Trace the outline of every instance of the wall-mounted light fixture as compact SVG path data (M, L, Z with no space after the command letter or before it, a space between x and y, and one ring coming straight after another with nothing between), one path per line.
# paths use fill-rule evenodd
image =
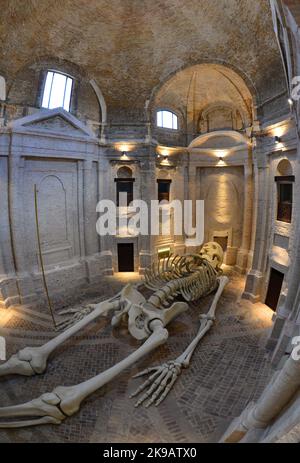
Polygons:
M224 162L224 159L227 154L228 154L227 150L218 150L216 154L220 162Z
M281 137L277 136L275 136L275 142L276 144L281 143Z
M293 106L293 101L290 97L288 100L289 105L292 106Z

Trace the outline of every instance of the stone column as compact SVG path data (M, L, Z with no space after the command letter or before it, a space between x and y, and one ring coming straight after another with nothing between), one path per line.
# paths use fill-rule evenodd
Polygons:
M188 199L192 201L193 207L192 209L193 213L193 227L197 226L196 225L196 211L197 189L197 167L192 165L189 165L188 170ZM187 247L186 250L187 253L192 253L197 251L197 248L191 247Z
M237 270L241 273L245 273L248 263L249 254L251 243L252 226L253 204L253 179L252 156L252 150L250 147L247 163L244 167L244 182L245 186L244 193L244 211L243 230L242 243L237 256L237 262L236 266Z
M154 258L154 251L157 237L151 235L151 199L156 200L157 198L156 190L157 186L156 179L156 164L155 149L150 146L149 149L149 158L141 161L140 171L141 181L141 199L147 203L148 207L148 226L149 236L139 236L139 273L143 274L146 268L149 268Z
M94 244L95 229L93 229L93 225L90 220L92 213L92 206L94 198L91 195L93 190L89 186L92 182L92 160L85 160L83 166L83 193L84 215L84 232L85 254L86 256L90 256L95 253Z
M89 282L97 282L101 273L101 263L98 255L97 234L95 226L95 205L96 201L95 194L95 178L92 160L85 160L83 164L83 211L84 217L83 216L84 233L84 246L86 266L87 274Z
M109 162L106 156L106 152L103 148L99 148L98 176L98 201L105 199L112 199L109 189L109 184L113 184L113 180L111 177ZM112 243L114 238L109 236L102 237L98 235L98 241L101 259L102 260L103 272L107 275L112 275L113 273Z
M300 360L297 361L290 357L285 364L283 368L265 390L257 403L245 409L245 410L239 418L235 419L222 438L220 442L231 443L241 442L245 443L250 442L257 442L263 433L263 430L267 428L280 414L298 391L300 386Z
M180 201L182 205L182 211L184 211L185 189L185 167L182 163L177 166L174 182L174 199ZM178 236L174 235L174 254L184 254L185 250L185 238L184 234L183 223L182 224L182 235Z
M262 146L258 146L254 154L256 158L257 168L257 180L256 178L257 196L256 225L255 238L255 249L253 259L252 267L247 277L245 290L243 296L245 298L250 300L255 303L261 300L262 285L265 277L264 273L265 271L268 248L268 232L270 201L270 170L268 157L266 152L262 148ZM263 144L259 141L260 145Z
M9 205L9 216L11 236L12 253L17 276L17 285L21 303L31 303L35 301L36 295L32 279L28 269L28 259L26 253L26 243L24 239L24 220L23 211L25 212L22 206L24 191L24 171L25 161L22 155L21 147L23 139L21 135L14 135L12 132L11 137L8 162L9 168L9 183L8 187L9 191L9 195L8 199ZM34 201L34 191L32 191L32 201Z

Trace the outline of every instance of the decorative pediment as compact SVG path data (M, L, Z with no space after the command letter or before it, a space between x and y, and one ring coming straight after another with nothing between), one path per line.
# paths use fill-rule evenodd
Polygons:
M76 118L68 112L61 108L56 108L51 110L43 109L29 116L17 120L12 123L11 126L14 130L40 131L44 133L50 133L73 137L90 137L95 138L95 136L91 130Z

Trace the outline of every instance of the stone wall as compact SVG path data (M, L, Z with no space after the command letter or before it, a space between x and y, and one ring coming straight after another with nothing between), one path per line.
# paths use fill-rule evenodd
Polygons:
M89 130L75 118L61 109L45 111L17 120L9 130L2 129L0 160L2 166L1 175L2 202L1 215L1 305L8 306L16 302L28 303L37 301L44 293L37 237L36 209L38 214L39 233L43 260L50 292L54 302L64 296L77 291L87 284L97 281L106 270L112 268L106 256L101 253L100 242L96 232L96 204L98 199L100 154L97 141ZM37 199L37 210L35 204L35 190Z

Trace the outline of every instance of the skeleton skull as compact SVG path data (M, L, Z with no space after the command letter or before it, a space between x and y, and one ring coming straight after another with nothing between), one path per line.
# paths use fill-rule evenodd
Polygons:
M218 243L214 242L209 242L204 244L200 252L200 256L208 261L216 270L220 269L223 262L224 253L221 246Z

